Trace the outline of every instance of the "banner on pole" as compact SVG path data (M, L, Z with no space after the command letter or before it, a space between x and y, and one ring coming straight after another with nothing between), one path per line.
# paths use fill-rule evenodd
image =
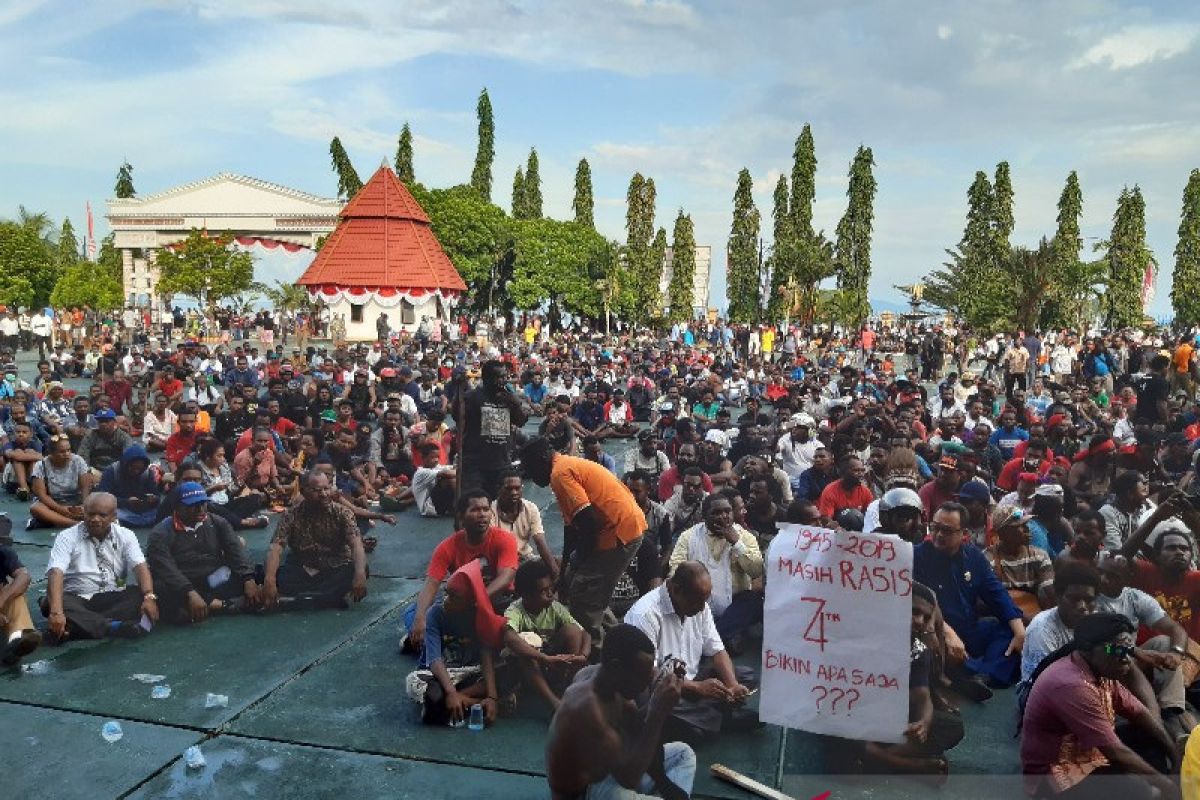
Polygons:
M896 537L791 525L781 527L768 548L760 712L762 721L809 732L869 741L901 743L908 721L911 624L912 545Z

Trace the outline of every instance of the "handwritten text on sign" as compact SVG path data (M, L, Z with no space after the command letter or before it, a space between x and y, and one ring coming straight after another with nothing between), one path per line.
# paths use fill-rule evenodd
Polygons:
M900 743L907 723L911 617L912 545L894 537L791 525L781 528L769 547L766 570L761 720L781 726L847 738Z

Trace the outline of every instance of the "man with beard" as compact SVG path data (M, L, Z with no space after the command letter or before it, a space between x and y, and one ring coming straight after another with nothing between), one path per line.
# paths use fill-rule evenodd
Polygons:
M680 446L676 459L676 465L668 469L659 476L658 489L658 498L660 502L665 502L671 498L683 481L683 475L692 468L698 469L699 456L695 444L685 444ZM702 488L705 493L711 493L713 489L712 479L701 471L702 479Z
M569 800L590 794L593 786L599 794L634 797L656 791L660 797L676 800L690 796L695 773L695 754L688 745L680 742L661 743L663 727L681 697L681 678L670 668L656 669L655 644L641 631L631 625L618 625L610 631L599 667L585 669L564 694L550 726L546 750L547 777L553 800ZM637 713L632 702L649 691L650 696L645 717Z
M857 456L845 456L839 466L840 479L827 485L823 490L818 501L818 506L823 517L831 519L844 509L856 509L863 513L874 498L870 490L864 483L866 469L862 461Z
M458 410L454 409L457 422L461 422L463 429L460 472L462 490L482 488L493 498L500 488L501 472L512 465L510 450L513 428L522 426L528 418L528 412L521 399L507 389L508 368L502 361L490 360L482 365L482 382L479 387L467 393L463 401L463 420L457 420Z
M367 560L360 533L353 514L346 508L333 502L334 489L326 475L310 471L299 478L302 501L288 510L281 517L267 553L261 599L263 606L268 609L275 607L281 597L306 601L317 607L347 607L347 595L357 603L367 595ZM287 562L282 561L285 548L287 552Z

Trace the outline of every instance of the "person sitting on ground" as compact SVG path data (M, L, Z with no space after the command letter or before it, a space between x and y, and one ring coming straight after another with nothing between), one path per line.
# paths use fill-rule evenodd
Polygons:
M1194 656L1200 652L1190 640L1183 627L1169 616L1153 597L1128 585L1133 571L1132 564L1124 556L1106 553L1099 560L1100 585L1095 604L1095 610L1120 614L1150 636L1138 646L1135 660L1139 669L1132 672L1126 686L1150 709L1159 712L1168 731L1177 740L1190 733L1195 724L1190 715L1185 717L1187 688L1194 680L1200 667Z
M176 472L176 483L184 480L181 475L184 466L192 462L199 471L199 476L191 479L200 482L209 494L210 510L226 519L235 529L262 528L270 521L260 513L269 501L266 495L238 484L226 459L224 447L219 440L208 438L201 441L195 458L184 462Z
M454 506L454 496L456 492L457 472L453 466L440 464L440 449L438 443L431 441L425 441L417 447L419 465L412 476L411 491L417 511L424 517L451 516Z
M100 478L98 489L116 497L118 504L118 519L124 525L131 527L147 527L154 524L162 492L161 473L157 466L151 466L149 455L142 445L134 443L123 452L120 460L106 468Z
M614 457L603 450L601 440L598 436L590 435L582 438L583 456L584 458L599 464L603 466L611 472L614 476L618 475L616 463Z
M402 652L416 652L416 643L424 641L425 616L445 578L466 564L481 558L485 561L487 570L484 574L488 596L497 612L502 611L509 594L518 564L516 537L511 533L492 524L491 505L485 492L481 490L469 490L460 497L456 509L463 528L445 539L434 549L426 573L425 583L417 597L416 602L405 615L404 621L407 633L401 643Z
M130 434L118 426L116 413L110 409L100 409L95 412L96 428L88 430L80 441L77 453L87 463L89 467L99 473L120 459L121 453L134 442Z
M995 574L983 552L965 540L966 509L957 502L946 502L937 509L929 526L931 538L914 549L914 578L932 589L937 596L940 610L946 622L964 643L963 651L950 654L954 661L963 661L955 686L956 690L973 699L988 699L992 694L985 681L1001 686L1009 686L1016 682L1019 668L1019 656L1025 635L1021 612L1013 604L1007 592ZM981 606L993 616L980 617Z
M611 399L603 403L603 413L604 425L596 432L597 438L631 438L637 435L639 429L634 420L634 413L631 405L626 399L624 389L617 388L613 391Z
M547 779L553 800L566 800L586 796L640 798L657 791L657 796L678 800L691 796L697 762L692 748L683 742L663 742L664 726L680 701L683 679L671 669L658 670L655 646L646 633L631 625L618 625L608 633L600 665L584 669L565 693L550 725L546 749ZM649 693L645 716L632 710L634 700Z
M1077 513L1071 521L1074 537L1068 546L1059 555L1054 566L1057 572L1059 562L1078 561L1095 565L1103 548L1105 533L1104 519L1097 511L1088 510Z
M757 715L736 713L750 691L742 681L718 633L708 601L712 591L712 580L706 567L699 562L685 561L676 566L674 573L664 584L643 596L625 615L625 622L643 631L655 645L655 659L670 656L679 660L683 666L682 702L674 708L670 721L665 724L664 738L693 742L711 740L725 727L739 727L757 722ZM703 659L712 659L706 666L701 663Z
M1193 642L1200 641L1200 571L1192 568L1195 558L1191 538L1176 529L1160 534L1149 551L1150 560L1133 559L1134 554L1143 550L1146 540L1159 523L1179 513L1190 530L1200 530L1200 518L1184 499L1173 498L1165 502L1147 517L1119 552L1134 564L1132 585L1152 596L1173 620L1180 624Z
M673 495L678 493L683 482L683 477L689 469L698 468L699 461L697 449L695 444L684 444L679 447L676 457L676 464L665 471L659 476L658 485L658 498L660 502L667 502ZM701 471L703 493L711 493L714 487L711 478Z
M26 421L13 423L13 435L0 446L0 461L3 465L2 479L7 492L14 495L22 502L28 502L31 496L31 472L43 457L43 443L34 435L31 425Z
M194 452L202 435L197 430L197 418L195 412L185 409L177 416L177 428L168 438L164 446L164 458L173 470L186 458Z
M537 505L523 497L523 482L519 471L511 468L500 475L500 491L491 505L493 525L508 531L517 538L519 563L540 559L548 566L556 582L559 572L557 560L551 551L545 537L541 512Z
M739 655L744 649L742 639L748 629L762 620L764 596L762 591L753 589L753 582L763 576L764 567L763 558L754 534L733 522L732 503L722 494L713 494L703 499L703 522L683 531L676 542L670 560L670 568L672 572L685 562L702 563L708 571L712 589L708 603L717 630L726 649L733 655Z
M30 517L27 523L27 529L39 527L68 527L83 520L83 502L92 490L96 480L81 457L71 452L70 441L66 434L51 435L48 455L33 466L30 476L34 500L30 507Z
M845 509L855 509L861 512L865 511L874 498L871 491L864 482L866 471L863 461L855 456L845 456L839 463L839 480L829 483L822 491L818 500L818 506L823 518L831 520Z
M143 443L147 451L160 452L164 450L168 439L175 429L176 421L176 416L169 406L169 398L165 395L160 393L154 396L153 408L146 413L143 419Z
M837 479L837 475L831 453L824 447L819 447L814 452L812 458L812 467L804 470L792 484L794 497L817 503L825 488Z
M910 488L896 487L885 492L879 503L879 526L872 532L897 536L915 547L923 542L926 536L926 528L923 517L923 503L917 492Z
M1084 616L1093 613L1101 581L1101 575L1092 565L1074 562L1066 565L1054 576L1053 587L1056 605L1037 614L1027 627L1026 640L1022 650L1021 671L1021 681L1017 690L1018 703L1023 702L1027 696L1030 678L1044 658L1072 640L1074 628Z
M42 641L42 634L34 628L26 595L31 583L30 573L21 562L16 550L8 545L0 544L0 633L3 637L0 641L0 666L13 667L39 647Z
M668 565L672 548L673 537L669 517L664 507L651 499L651 478L646 474L636 470L625 474L624 482L647 520L647 531L638 550L618 580L610 602L611 611L619 620L637 600L647 592L659 585Z
M209 512L209 494L199 482L187 481L178 485L178 501L171 516L158 523L150 533L146 555L155 584L162 597L161 609L165 619L177 623L200 623L211 613L229 613L257 607L260 590L254 578L254 568L241 541L227 520Z
M625 458L625 474L639 470L651 478L652 490L656 491L659 476L670 468L670 460L660 447L652 429L644 429L637 433L637 447L628 449Z
M671 521L672 535L676 537L683 531L701 522L703 516L702 505L704 500L708 495L704 489L705 477L699 467L691 466L683 474L680 491L669 496L662 505Z
M306 601L318 607L348 607L347 594L357 603L367 595L367 558L359 530L350 511L333 502L334 487L327 476L310 470L299 478L302 501L285 511L280 519L267 553L261 599L263 606L271 610L282 597ZM286 547L288 560L280 564Z
M253 431L253 438L251 446L234 457L232 468L234 479L238 485L271 498L278 498L281 487L271 431L264 427L255 427Z
M1054 569L1050 557L1044 550L1026 543L1029 515L1018 507L1001 505L992 514L992 527L998 541L983 551L996 576L1008 591L1010 597L1021 613L1026 626L1040 612L1053 604L1051 587L1054 577Z
M510 628L523 638L537 653L537 657L520 657L516 659L524 685L529 686L553 709L557 709L561 693L578 670L586 664L591 648L591 639L563 604L557 601L553 575L547 561L533 560L524 563L518 568L514 582L517 598L505 611L504 615ZM569 662L547 659L555 654L574 658Z
M111 493L92 492L84 502L84 520L56 534L48 562L46 596L40 600L40 612L46 617L52 643L61 644L69 639L95 639L107 637L140 638L160 616L152 578L138 542L133 532L117 523L118 501ZM124 585L124 579L131 572L136 576L136 585Z
M1119 797L1125 799L1179 796L1177 787L1169 776L1179 765L1174 743L1161 724L1120 682L1133 668L1135 626L1120 614L1096 613L1082 617L1074 628L1074 639L1045 658L1031 676L1021 731L1020 753L1027 794L1037 797ZM1114 724L1117 715L1128 721L1130 727L1117 729Z
M1154 512L1156 505L1149 499L1150 493L1149 484L1144 475L1134 470L1128 470L1117 475L1111 482L1112 499L1098 510L1104 518L1106 527L1105 548L1112 551L1120 550L1138 528L1140 524Z
M961 715L947 709L935 707L932 692L934 669L933 649L927 645L936 616L937 602L933 591L919 583L913 583L911 600L912 606L910 648L909 702L908 724L904 732L907 741L900 744L864 743L864 765L869 773L880 771L891 773L943 776L948 775L949 765L944 754L962 741L965 732Z

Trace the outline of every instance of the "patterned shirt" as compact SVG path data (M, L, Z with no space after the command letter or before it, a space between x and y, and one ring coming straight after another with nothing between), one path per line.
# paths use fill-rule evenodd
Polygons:
M1018 589L1036 593L1044 585L1053 583L1053 565L1047 553L1038 547L1023 545L1017 555L1011 557L1002 555L996 544L986 549L985 554L995 573L1005 587L1009 589Z
M351 543L359 534L353 514L343 506L333 504L323 505L304 501L286 511L281 518L271 543L279 543L290 549L289 559L294 559L303 567L319 570L334 568L349 562L352 558Z

